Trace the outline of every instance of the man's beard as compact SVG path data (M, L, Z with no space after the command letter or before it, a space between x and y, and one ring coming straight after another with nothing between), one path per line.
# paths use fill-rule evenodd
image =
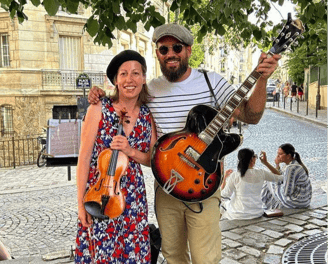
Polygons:
M167 67L166 63L164 63L168 60L161 62L160 63L161 69L163 74L167 79L168 81L172 82L176 82L179 78L185 74L188 68L188 58L186 58L180 60L180 65L178 68L174 69Z

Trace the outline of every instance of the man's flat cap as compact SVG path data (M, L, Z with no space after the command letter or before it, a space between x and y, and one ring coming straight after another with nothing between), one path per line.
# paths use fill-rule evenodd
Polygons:
M120 66L125 62L128 61L137 61L143 66L147 69L146 62L143 56L141 56L138 52L131 50L124 50L118 54L112 59L107 68L107 76L114 86L114 78L116 75Z
M156 43L163 37L166 36L171 36L177 39L181 42L189 46L192 46L193 42L193 37L188 29L180 25L176 24L165 24L155 28L152 39L153 42Z

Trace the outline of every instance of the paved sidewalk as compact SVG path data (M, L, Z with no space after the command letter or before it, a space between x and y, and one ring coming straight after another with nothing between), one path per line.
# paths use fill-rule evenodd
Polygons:
M222 231L222 257L221 264L249 263L280 263L283 253L289 246L307 236L327 231L327 196L323 187L316 187L316 196L313 197L310 209L302 210L284 210L285 216L277 218L268 218L262 217L257 219L241 221L235 221L221 220L220 224ZM56 190L69 190L68 198L76 192L75 183L75 175L76 167L72 167L72 181L67 183L67 168L60 167L52 168L38 168L35 166L28 166L14 169L0 171L0 180L3 184L0 187L0 196L5 195L9 200L11 196L19 195L28 198L29 192L32 196L43 191ZM71 198L74 202L69 204L69 209L66 204L58 203L59 208L64 207L66 211L73 211L71 218L66 215L63 221L69 228L60 232L71 232L71 237L63 237L63 239L68 241L64 243L62 248L58 247L58 239L55 235L48 234L46 230L51 229L54 222L44 223L46 231L42 231L41 223L37 226L29 227L35 229L41 228L40 240L46 239L54 241L48 241L47 245L48 249L43 253L39 250L36 255L30 252L22 251L15 249L14 255L16 259L2 262L5 264L46 263L74 263L69 259L70 251L69 253L70 245L74 245L75 226L74 219L69 219L76 217L75 208L74 204L76 203L75 197ZM150 168L143 167L146 178L146 184L147 188L151 222L157 222L153 210L153 179ZM58 218L58 209L52 206L53 212L47 211L48 218ZM29 235L30 230L25 228L23 223L22 231L16 232L22 235L22 240ZM0 236L6 235L5 230L12 230L12 226L0 226ZM33 206L31 206L29 217L33 215ZM27 182L32 182L31 178L35 180L33 185L28 185ZM12 181L4 181L5 178L10 178ZM23 217L15 216L22 221ZM57 257L62 257L59 259L53 259ZM27 222L27 226L32 225ZM48 260L41 260L47 258Z
M267 108L286 113L295 117L303 119L320 125L327 126L327 109L320 108L322 109L316 111L316 109L308 106L306 101L291 102L290 98L289 98L285 100L285 104L281 99L278 104L278 102L267 102Z

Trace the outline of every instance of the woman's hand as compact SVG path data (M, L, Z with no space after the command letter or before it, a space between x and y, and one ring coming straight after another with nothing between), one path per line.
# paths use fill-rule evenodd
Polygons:
M126 137L125 137L121 135L117 135L113 137L113 141L111 142L110 147L112 149L120 150L121 151L126 155L129 157L131 157L133 154L134 149L131 147Z
M278 158L278 155L275 159L275 163L277 168L279 168L279 164L283 162L279 159L281 158Z
M261 151L259 159L260 159L261 163L266 164L267 164L267 158L266 153L267 152Z
M84 205L79 205L78 208L78 218L81 222L81 224L85 227L90 227L92 223L92 219L91 215L86 212Z
M228 169L230 170L226 170L225 173L224 178L226 178L230 176L233 171L232 169Z

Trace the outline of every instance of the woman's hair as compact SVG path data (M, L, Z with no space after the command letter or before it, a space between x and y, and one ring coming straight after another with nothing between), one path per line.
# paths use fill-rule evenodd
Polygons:
M292 158L295 158L297 162L301 165L306 172L308 174L309 174L308 170L304 164L302 163L299 153L296 152L294 147L291 144L287 143L282 145L278 148L281 148L287 156L288 155L290 154Z
M138 103L139 105L146 104L149 102L150 98L149 90L147 85L146 82L143 86L138 98ZM114 102L118 101L119 95L118 88L119 87L115 86L115 93L111 96L110 96ZM142 64L142 71L144 76L146 76L146 73L147 69ZM114 83L116 83L117 77L117 72L114 77Z
M237 168L240 173L241 173L241 177L243 177L248 169L251 160L254 156L254 151L248 148L244 148L240 150L239 149L238 156L238 163Z

